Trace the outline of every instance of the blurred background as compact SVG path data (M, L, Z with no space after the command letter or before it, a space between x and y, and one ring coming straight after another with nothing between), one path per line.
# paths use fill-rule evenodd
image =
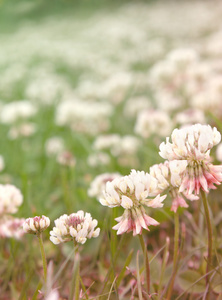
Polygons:
M102 0L64 1L60 0L48 1L5 0L0 2L0 151L2 158L1 183L12 183L21 188L25 199L17 215L24 217L43 213L52 218L56 218L63 213L83 209L99 217L102 208L97 200L98 194L89 191L92 182L99 174L116 172L125 175L133 168L148 171L151 165L162 161L158 154L158 146L171 132L177 126L188 123L209 123L221 127L221 114L222 26L221 21L222 5L221 1L154 1L108 1Z

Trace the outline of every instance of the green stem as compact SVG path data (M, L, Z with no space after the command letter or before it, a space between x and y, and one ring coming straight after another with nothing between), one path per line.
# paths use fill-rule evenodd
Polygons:
M210 217L208 202L206 196L205 192L201 190L201 195L203 203L205 214L206 223L207 227L208 235L208 253L207 264L206 273L210 272L211 271L212 261L212 247L213 243L212 228ZM210 277L208 274L206 277L206 283L209 284L209 281Z
M75 300L79 300L79 283L80 281L79 276L80 270L80 255L78 249L77 243L74 241L75 252L74 257L73 275L72 277L71 284L70 292L69 296L69 300L73 300L74 292L75 294Z
M174 283L176 275L178 263L179 255L179 219L179 215L177 210L174 215L174 246L173 263L173 271L169 286L167 294L167 300L171 300L171 297L173 290Z
M179 217L178 210L174 215L175 230L174 235L174 250L173 265L173 269L175 270L177 266L178 255L179 241Z
M163 284L163 280L166 267L167 261L168 261L169 253L169 246L170 240L168 236L166 240L166 245L164 253L163 258L161 269L160 280L159 278L158 293L158 299L160 299L161 292Z
M39 242L40 248L42 259L43 264L44 278L45 286L47 282L47 262L44 248L43 243L42 237L42 233L40 233L37 235Z
M109 279L112 273L113 271L114 273L114 268L116 264L118 258L123 244L124 244L126 236L126 235L122 234L124 235L122 235L120 240L115 254L113 259L113 263L111 264L104 280L101 288L99 291L99 295L103 294L107 284L109 283ZM99 297L98 299L100 300L101 298Z
M140 242L144 257L145 268L146 272L146 280L147 292L149 296L150 294L150 269L148 256L148 252L142 235L139 235L139 238Z

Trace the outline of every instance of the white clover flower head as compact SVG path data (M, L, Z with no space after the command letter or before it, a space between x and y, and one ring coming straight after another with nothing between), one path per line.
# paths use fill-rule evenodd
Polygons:
M55 136L48 139L45 144L45 149L47 156L52 156L57 155L65 150L64 140L60 137L59 136Z
M209 154L212 147L218 144L221 139L221 135L215 127L213 128L209 125L194 124L196 125L187 126L181 129L175 129L171 135L172 143L169 142L169 138L166 139L166 143L162 142L160 146L160 150L159 155L165 159L172 160L176 159L179 160L183 159L186 160L210 160Z
M94 135L100 133L98 132L103 132L109 128L109 117L112 113L113 109L109 103L93 102L86 101L80 100L74 99L76 100L69 100L63 101L57 106L56 113L56 118L55 123L59 126L68 126L74 131L86 133Z
M163 142L160 146L160 155L164 158L170 161L175 160L183 161L183 163L171 163L171 170L174 170L174 176L172 179L179 183L181 176L181 184L178 192L183 192L187 197L191 197L191 194L195 193L195 196L199 194L200 188L206 192L210 191L207 189L215 189L214 184L220 184L222 181L222 166L213 166L211 163L210 150L221 141L221 135L215 127L213 128L209 125L194 124L196 125L187 126L181 129L175 129L171 135L172 143L169 142L169 138L167 138L166 143ZM184 171L180 173L178 165ZM177 168L179 172L176 172Z
M99 222L97 220L92 218L90 213L85 213L81 210L76 213L73 213L69 215L64 214L59 218L55 220L55 226L51 232L50 230L50 239L54 244L58 244L69 241L73 240L78 243L84 244L86 242L87 238L98 237L100 232L100 228L95 228Z
M73 168L76 164L76 160L73 154L69 151L64 151L60 153L59 153L57 157L57 162L61 165Z
M107 182L105 190L102 197L100 199L100 203L105 206L111 207L122 206L125 210L123 216L115 219L120 223L113 227L113 229L118 229L117 234L121 234L125 232L133 231L133 235L140 234L142 233L142 228L149 230L147 226L156 224L157 226L158 222L151 218L146 215L143 206L151 207L155 208L163 206L163 201L167 196L160 196L160 193L158 189L158 181L152 176L144 171L140 171L132 170L130 175L116 178L111 182ZM150 199L149 197L154 197L154 199Z
M184 194L179 192L179 188L180 188L182 182L183 174L186 172L187 162L186 160L173 160L171 161L165 161L164 163L153 165L150 169L150 174L158 180L158 187L160 192L164 192L168 189L170 195L172 199L172 203L171 210L172 211L176 212L179 206L182 207L188 207L188 206L184 198L186 198L192 201L200 198L196 196Z
M21 137L28 137L32 135L36 132L37 129L35 124L30 122L26 122L24 123L20 123L22 124L11 127L8 133L8 135L9 139L13 140L18 138Z
M30 101L26 100L20 100L22 101L17 101L5 104L2 108L1 111L0 115L1 119L1 123L8 124L12 124L19 120L23 120L31 117L37 113L37 110L35 106Z
M10 184L8 184L4 185L0 184L0 215L7 214L13 214L17 212L19 206L21 205L23 201L23 197L20 190L14 186Z
M111 160L109 155L107 153L103 152L95 152L97 153L93 153L88 156L87 161L88 165L92 167L103 166L103 165L107 165L109 164Z
M120 174L118 173L104 173L95 177L93 181L92 181L88 190L88 194L90 197L94 197L98 198L102 197L103 190L105 189L105 186L108 181L111 181L118 177L120 177Z
M35 234L39 234L48 228L50 224L50 219L47 217L43 215L41 216L43 217L37 216L36 216L33 218L27 218L23 224L23 229L25 233Z
M148 109L149 110L144 110L139 113L136 122L134 131L138 134L144 138L149 138L152 134L156 134L160 136L165 136L171 132L172 128L172 122L168 114L164 111L160 110Z
M0 237L3 238L14 238L18 240L20 240L24 234L24 232L22 226L25 220L26 219L20 218L16 218L7 215L2 218L1 217L0 226Z

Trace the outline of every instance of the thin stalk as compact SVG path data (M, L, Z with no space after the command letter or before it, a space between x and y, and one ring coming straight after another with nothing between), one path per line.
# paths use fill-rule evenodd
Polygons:
M150 269L148 256L148 252L142 235L139 235L139 238L140 242L144 257L145 272L146 283L147 291L148 295L150 295Z
M77 243L74 240L74 250L75 248L74 260L73 273L71 282L71 286L69 296L69 300L73 300L73 298L76 300L79 300L79 285L80 281L79 277L80 263L80 255L78 249ZM75 298L74 298L74 294L75 294Z
M137 252L136 263L136 267L137 265L136 269L137 273L136 271L137 275L137 284L138 290L139 300L143 300L142 291L140 276L139 267L139 251Z
M208 235L208 251L207 264L206 273L207 273L211 271L212 261L212 254L213 242L212 227L211 223L209 210L208 203L205 192L201 190L201 195L204 208L205 214L206 223L207 227ZM209 280L210 278L208 274L206 277L206 284L209 284ZM207 295L206 299L208 299L209 295Z
M180 231L179 224L179 215L177 210L174 215L174 246L173 263L173 274L171 278L171 282L170 282L167 294L167 300L171 300L172 293L177 270L179 255L179 235Z
M40 248L42 259L43 264L44 278L45 286L47 282L47 262L44 248L43 243L42 237L42 233L40 233L37 235L39 242Z
M159 281L158 290L158 299L160 299L161 292L163 284L163 280L166 267L167 262L169 257L169 246L170 240L168 236L166 240L166 245L165 250L163 255L163 259L162 264L160 277Z
M107 284L108 282L109 284L109 280L111 273L112 275L113 269L112 267L115 266L121 250L123 243L124 245L126 235L123 234L121 237L121 238L118 245L117 250L113 259L113 264L111 264L109 268L105 278L102 285L101 289L99 290L99 294L103 294Z

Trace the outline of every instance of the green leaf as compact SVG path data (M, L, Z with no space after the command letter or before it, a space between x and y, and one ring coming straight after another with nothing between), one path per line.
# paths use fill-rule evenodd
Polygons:
M203 293L206 289L206 283L204 278L200 279L202 276L199 272L192 270L187 270L179 274L178 281L177 281L182 290L186 291L190 293Z

